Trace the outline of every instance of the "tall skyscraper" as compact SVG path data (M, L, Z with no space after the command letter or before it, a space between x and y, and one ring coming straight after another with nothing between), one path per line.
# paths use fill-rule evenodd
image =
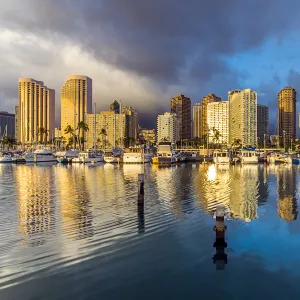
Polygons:
M208 129L207 118L207 107L208 103L217 102L221 102L222 100L221 98L213 94L210 94L202 98L202 118L201 135L202 139L206 139L206 137L208 133L209 127Z
M19 116L18 121L20 142L24 143L41 142L50 141L52 137L55 124L55 90L46 87L42 81L37 81L30 78L19 78ZM42 135L41 128L45 131Z
M124 139L126 136L126 118L125 114L118 114L113 111L104 111L95 115L93 114L86 114L86 122L90 130L88 131L86 136L87 144L87 148L92 149L94 146L94 140L99 148L109 149L117 147L124 147ZM93 129L96 124L96 130ZM96 115L96 120L94 119Z
M184 95L181 94L171 99L171 113L176 114L178 122L179 134L179 139L191 139L191 102L190 98L184 96Z
M245 146L249 145L254 146L257 144L257 93L248 88L243 90L234 90L228 93L229 107L229 143L232 144L235 140L239 139Z
M136 111L131 107L129 106L124 106L126 107L122 107L122 113L125 114L126 118L126 128L125 137L128 138L132 138L136 140L138 137L138 115Z
M116 113L120 113L120 106L119 102L115 100L110 106L110 111L114 111Z
M197 102L195 106L193 106L193 138L200 138L202 135L202 105L198 103Z
M75 129L77 128L78 123L82 121L86 123L86 114L92 113L92 79L86 76L76 75L70 75L67 80L61 89L61 126L62 134L67 138L69 137L64 131L68 125ZM85 137L85 132L81 131L81 137Z
M209 139L210 142L224 144L228 144L229 137L228 130L228 119L229 115L228 108L228 101L225 101L221 102L212 102L207 104L207 122L209 130L210 130ZM218 131L220 136L218 140L216 140L216 137L213 132L214 129Z
M175 114L167 112L162 115L158 115L157 122L157 142L166 141L168 141L174 143L179 140L180 140L178 122L176 114Z
M267 106L259 104L257 104L257 136L259 145L263 146L265 142L267 142L269 138L269 109Z
M4 112L0 111L0 136L8 136L12 138L15 138L15 114L7 113L9 112Z
M296 90L291 87L286 87L281 90L278 94L278 133L281 147L284 146L283 144L289 145L295 139L296 135Z

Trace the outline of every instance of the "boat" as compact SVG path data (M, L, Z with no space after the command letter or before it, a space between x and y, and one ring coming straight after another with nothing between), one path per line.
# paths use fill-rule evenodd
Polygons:
M254 150L243 149L242 151L241 149L240 160L242 164L257 164L258 162L258 157L256 151Z
M94 151L88 150L90 151L80 152L78 157L77 158L73 158L72 162L75 163L95 163L102 162L104 161L104 157L102 154L98 154Z
M0 163L12 163L13 161L12 157L9 155L2 154L0 157Z
M213 162L216 164L229 164L230 162L230 156L228 151L226 150L215 150L213 153Z
M57 158L58 163L63 164L68 164L70 162L68 158L66 157L61 157Z
M160 142L158 146L157 152L157 156L152 158L152 162L153 164L166 165L175 163L180 161L177 155L174 155L171 142Z
M26 163L26 161L24 157L22 155L15 153L12 158L13 163L19 164Z
M51 151L44 149L39 149L33 152L26 153L24 157L26 161L26 163L34 163L53 162L57 162L57 160L53 153Z
M151 162L152 157L152 153L151 153L149 148L133 147L128 147L130 148L126 148L124 153L123 156L122 162L125 163L147 163Z
M267 161L270 163L274 164L278 163L291 164L292 162L292 157L290 155L279 153L273 153L272 155L268 157Z
M176 160L180 161L178 162L182 162L186 161L186 155L185 157L182 153L175 151L172 152Z
M64 158L66 158L68 161L68 163L72 163L72 161L73 159L78 157L79 155L79 151L77 150L69 150L65 151L62 151L56 152L55 156L57 157L58 162L59 162Z
M107 163L119 163L121 159L120 155L115 154L117 153L111 152L105 152L104 155L104 161Z
M300 158L296 157L295 157L293 158L292 159L292 164L299 165L300 165Z

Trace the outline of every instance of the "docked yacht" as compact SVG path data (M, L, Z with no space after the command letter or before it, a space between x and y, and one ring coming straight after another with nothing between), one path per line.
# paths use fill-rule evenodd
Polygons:
M24 157L26 161L26 163L33 163L52 162L57 162L57 160L56 158L51 151L44 149L39 149L33 152L26 153Z
M9 155L3 155L3 153L0 157L0 163L12 163L13 161L12 157Z
M179 159L177 155L174 155L173 151L172 150L172 146L171 142L160 142L158 146L157 152L157 156L152 158L152 163L155 164L162 164L162 165L166 164L170 164L174 163L179 162Z
M278 163L291 164L292 162L292 157L286 154L278 153L273 153L273 155L269 156L267 161L270 163L274 164Z
M125 149L125 151L123 155L123 163L147 163L151 162L152 156L152 154L148 148L132 147Z
M121 151L116 151L112 150L114 151L109 151L104 153L104 161L107 163L119 163L121 160L122 155L123 155Z
M80 152L78 157L77 158L73 158L72 162L75 163L95 163L102 162L104 161L104 157L102 154L98 154L94 151L88 151L84 152Z
M216 150L213 153L213 162L216 164L229 164L230 162L230 156L228 151Z
M255 150L247 150L243 149L241 152L240 156L240 160L242 164L257 164L258 162L258 158L257 154Z

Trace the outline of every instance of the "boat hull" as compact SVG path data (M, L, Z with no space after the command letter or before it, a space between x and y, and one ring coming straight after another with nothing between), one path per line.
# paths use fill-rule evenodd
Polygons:
M164 165L169 165L179 162L179 159L178 159L174 157L154 157L152 158L152 162L153 164Z
M144 157L142 154L136 153L125 153L123 156L123 163L127 164L135 164L150 163L153 156L145 154Z
M118 157L104 157L104 161L107 163L119 163L120 162L120 158Z
M244 164L258 164L258 157L252 157L248 158L246 157L242 157L241 159L241 163Z
M229 164L230 162L230 158L228 157L214 157L213 160L214 163L217 164Z
M13 163L13 159L10 157L1 157L0 159L0 163Z

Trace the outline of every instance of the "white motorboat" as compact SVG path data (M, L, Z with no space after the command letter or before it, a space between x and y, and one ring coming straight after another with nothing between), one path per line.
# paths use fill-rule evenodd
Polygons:
M148 148L132 147L125 149L125 151L123 155L123 163L147 163L151 162L152 156L152 154Z
M13 161L12 157L9 155L1 155L0 158L0 163L12 163Z
M171 142L160 142L158 146L157 152L157 156L152 158L152 162L153 164L166 165L175 163L180 161L177 155L174 154L173 151Z
M269 156L267 161L270 163L275 164L277 163L292 164L292 157L286 154L278 153L274 153L273 155Z
M26 163L34 163L53 162L57 162L57 160L53 153L51 151L44 149L39 149L33 152L26 153L24 157L26 161Z
M229 152L225 150L226 151L219 150L215 150L213 153L213 162L216 164L229 164L230 162L230 157Z
M104 156L101 154L97 154L96 152L92 151L88 151L86 152L80 152L78 157L74 158L73 158L72 162L75 163L94 163L103 162L104 160Z
M121 156L119 154L112 152L105 152L104 157L104 161L107 163L119 163L121 160Z
M258 157L255 150L242 150L240 155L240 159L242 164L257 164L258 162Z

